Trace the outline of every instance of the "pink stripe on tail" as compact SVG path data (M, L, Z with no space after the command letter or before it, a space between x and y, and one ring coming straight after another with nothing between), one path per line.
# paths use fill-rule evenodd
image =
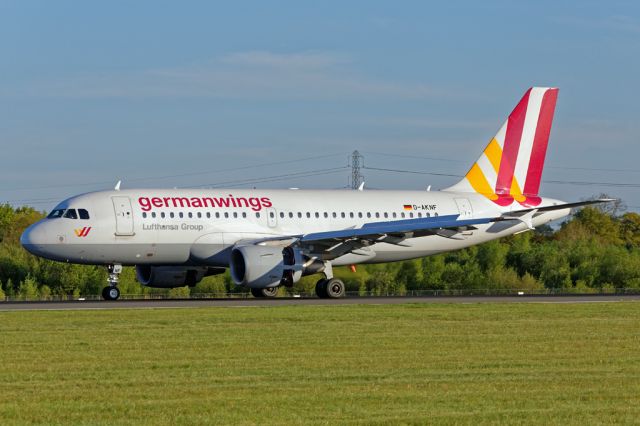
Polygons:
M527 199L522 204L525 206L533 207L538 205L542 202L538 195L550 133L558 94L558 89L549 89L543 96L529 164L523 192Z

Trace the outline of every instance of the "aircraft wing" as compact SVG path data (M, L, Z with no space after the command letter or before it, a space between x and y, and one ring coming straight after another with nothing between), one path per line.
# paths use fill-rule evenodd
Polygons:
M298 242L300 246L310 248L312 252L320 255L323 260L330 260L349 253L367 255L366 247L378 243L387 243L402 246L405 239L431 235L440 235L444 237L451 238L464 231L474 229L473 225L484 224L491 222L491 218L484 218L459 220L459 215L442 216L392 221L365 223L361 228L346 229L306 234L299 237Z
M531 219L535 216L547 211L560 210L613 201L609 199L593 200L506 212L500 216L492 217L465 219L459 219L459 215L450 215L379 222L366 223L361 227L297 235L292 235L255 240L247 243L262 244L266 243L288 245L294 244L306 249L322 260L331 260L349 253L366 256L368 254L366 247L378 243L386 243L401 246L406 246L405 239L434 235L455 239L463 239L462 232L476 229L474 225L486 224L494 222L507 221L520 221L527 224L532 230Z

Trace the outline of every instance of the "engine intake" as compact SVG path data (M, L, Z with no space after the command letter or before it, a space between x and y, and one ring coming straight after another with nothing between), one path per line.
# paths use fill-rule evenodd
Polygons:
M232 279L236 284L253 288L268 288L282 285L291 286L301 278L303 269L301 253L290 247L281 248L281 247L257 245L237 246L231 251L230 264L230 271Z

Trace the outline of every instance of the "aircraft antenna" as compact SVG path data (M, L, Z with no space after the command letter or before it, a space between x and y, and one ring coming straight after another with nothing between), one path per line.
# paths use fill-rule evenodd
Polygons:
M358 190L364 181L364 177L361 173L361 169L364 165L364 158L356 149L352 154L351 159L351 189Z

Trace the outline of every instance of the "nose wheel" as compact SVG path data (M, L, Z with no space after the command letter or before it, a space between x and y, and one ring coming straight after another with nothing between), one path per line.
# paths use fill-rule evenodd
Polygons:
M108 273L108 281L109 285L103 288L102 292L102 296L104 300L117 300L120 296L120 291L117 285L119 281L119 275L122 271L122 265L115 264L117 265L110 265L107 267Z
M102 296L104 300L117 300L120 296L120 291L118 287L117 287L108 286L103 288L102 292Z

